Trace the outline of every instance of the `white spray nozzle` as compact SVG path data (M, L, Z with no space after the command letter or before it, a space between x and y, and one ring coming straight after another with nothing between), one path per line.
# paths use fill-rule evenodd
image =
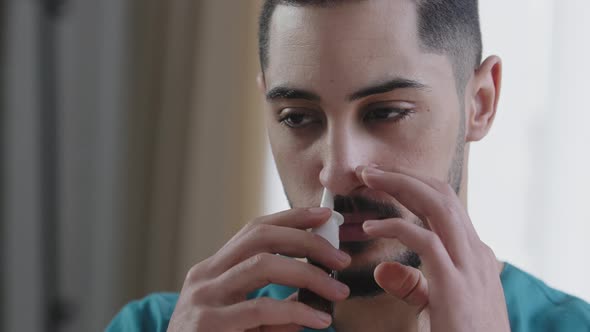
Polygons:
M321 236L330 242L335 248L339 248L339 226L343 224L344 220L343 216L339 213L333 210L331 216L327 222L320 226L316 228L312 229L312 232L317 234ZM325 188L324 190L320 207L326 207L334 210L334 201L333 194Z
M320 207L324 207L329 208L333 210L334 208L334 199L333 195L329 190L325 189L324 189L321 201Z

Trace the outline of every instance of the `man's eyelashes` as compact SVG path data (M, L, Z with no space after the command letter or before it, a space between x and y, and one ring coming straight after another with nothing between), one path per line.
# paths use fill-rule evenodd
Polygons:
M292 108L280 110L278 119L279 123L289 128L295 129L304 128L316 124L322 124L325 120L324 116L320 115L317 111L309 111ZM369 124L377 122L397 122L407 117L415 112L414 109L389 107L380 107L378 108L370 109L362 113L362 121L369 123Z

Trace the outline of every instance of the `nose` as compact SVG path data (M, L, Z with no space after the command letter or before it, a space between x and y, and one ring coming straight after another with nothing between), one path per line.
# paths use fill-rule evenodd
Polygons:
M329 131L325 138L324 145L322 152L322 168L320 172L320 181L322 185L336 195L348 195L356 189L362 186L355 173L355 169L359 166L369 164L368 156L369 150L361 136L356 134L351 129L341 128Z

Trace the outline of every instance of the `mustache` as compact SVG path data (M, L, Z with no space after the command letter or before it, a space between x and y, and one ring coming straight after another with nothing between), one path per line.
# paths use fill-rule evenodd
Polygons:
M336 195L334 198L334 210L342 214L347 213L361 213L365 212L376 213L379 219L394 218L402 218L402 213L400 208L393 203L380 200L377 200L363 196L358 195L352 196L348 196Z

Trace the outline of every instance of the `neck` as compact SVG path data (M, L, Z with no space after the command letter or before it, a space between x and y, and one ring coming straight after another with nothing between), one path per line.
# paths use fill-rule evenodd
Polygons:
M462 179L458 196L464 207L467 211L468 206L468 202L467 198L468 192L468 166L469 156L470 144L466 142L464 149L464 156L462 172Z
M411 307L399 300L386 294L380 296L369 298L356 298L345 301L336 305L334 313L334 327L338 332L361 331L389 332L393 331L408 332L429 332L429 322L427 313L418 315L415 308Z

